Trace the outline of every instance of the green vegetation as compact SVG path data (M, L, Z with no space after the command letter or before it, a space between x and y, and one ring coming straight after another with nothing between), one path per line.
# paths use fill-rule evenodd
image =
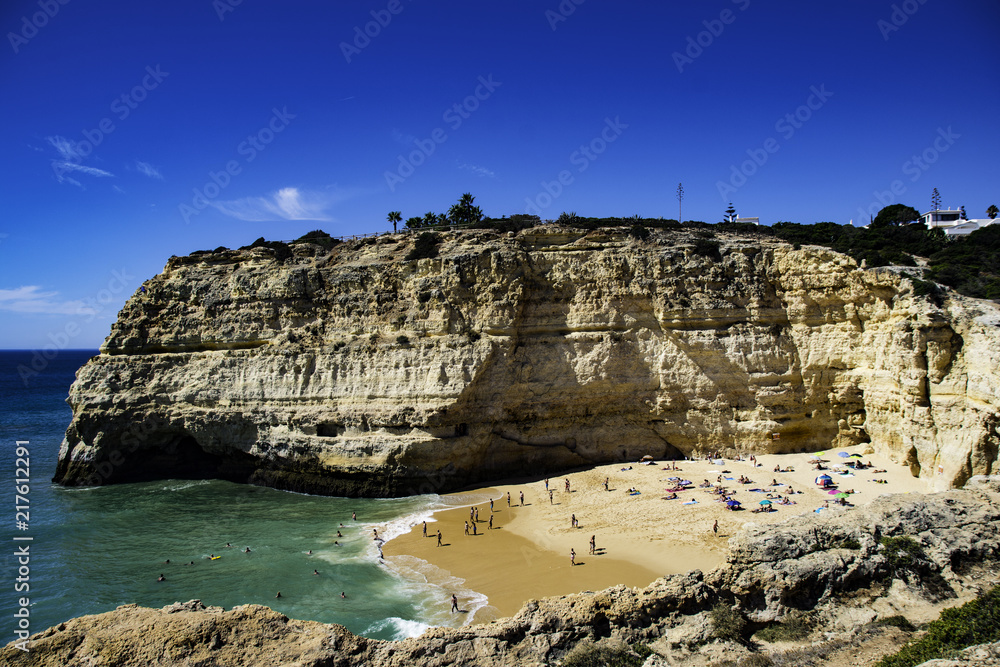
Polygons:
M856 540L852 538L846 538L838 542L831 544L831 548L838 549L844 549L857 550L861 547L860 543Z
M720 246L719 242L704 238L696 238L693 243L694 246L693 251L694 254L706 257L717 261L721 261Z
M896 627L907 632L912 632L916 630L915 626L905 617L901 615L895 615L878 620L876 624L880 626L885 626Z
M791 614L782 621L767 626L757 631L754 635L758 639L769 642L786 641L795 641L803 639L811 633L812 625L809 619L803 614Z
M910 667L935 658L950 657L963 648L979 644L1000 641L1000 587L996 587L981 597L956 608L945 609L937 620L930 623L924 636L904 647L894 655L884 657L875 667Z
M885 547L884 553L893 577L915 570L926 558L923 548L916 540L908 536L901 536L897 537L882 537L879 543Z
M406 256L405 260L413 260L437 257L438 253L438 246L440 242L440 237L436 234L429 232L423 232L417 238L413 248Z
M623 643L608 642L596 643L590 640L583 640L575 645L562 659L561 664L565 667L640 667L648 656L652 653L648 646L640 644L630 647Z
M340 241L331 237L327 232L320 230L314 230L307 233L301 237L295 240L290 242L290 245L309 243L319 245L324 248L329 249L340 243Z
M872 228L905 224L917 221L921 218L918 211L912 207L901 204L893 204L882 208L870 224Z
M282 262L293 254L288 244L281 241L266 241L263 237L259 237L254 243L249 246L240 247L240 250L259 248L263 247L272 250L276 259L280 262Z
M730 606L724 603L719 603L713 607L709 616L713 626L713 637L724 641L743 642L746 623L744 617Z

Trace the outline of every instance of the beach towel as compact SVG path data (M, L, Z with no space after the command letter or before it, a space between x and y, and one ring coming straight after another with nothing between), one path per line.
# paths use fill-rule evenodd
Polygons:
M634 491L636 492L629 493L628 495L632 496L639 495L642 493L638 491Z
M730 481L732 481L736 478L730 477L724 477L723 479Z
M767 491L763 489L757 488L752 488L754 489L749 489L750 492L753 492L766 493Z
M721 459L715 459L717 460L713 460L710 462L714 465L725 465L725 460Z
M691 500L683 503L681 504L686 505L698 504L696 500Z

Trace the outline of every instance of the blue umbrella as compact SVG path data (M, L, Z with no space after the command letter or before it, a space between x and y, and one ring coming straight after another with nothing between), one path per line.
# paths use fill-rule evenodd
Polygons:
M841 452L838 453L838 456L845 458L849 457L850 455L846 452L841 451Z
M741 502L734 500L730 499L725 503L729 506L739 506Z
M770 500L765 500L767 499L760 501L759 505L770 505L772 504Z

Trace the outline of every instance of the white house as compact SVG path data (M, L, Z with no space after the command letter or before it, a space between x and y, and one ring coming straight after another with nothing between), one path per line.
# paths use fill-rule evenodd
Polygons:
M929 230L938 227L948 227L959 223L962 219L962 210L948 210L933 210L926 213L921 216L921 220Z
M736 223L746 223L760 226L759 225L759 217L737 217L735 220Z

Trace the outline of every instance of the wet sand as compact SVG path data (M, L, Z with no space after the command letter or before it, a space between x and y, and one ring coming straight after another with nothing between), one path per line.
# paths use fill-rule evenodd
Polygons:
M668 462L611 464L550 478L548 487L553 491L551 504L543 479L521 480L449 496L449 503L473 503L479 510L478 535L464 535L464 523L470 519L469 505L439 511L428 525L428 538L421 537L421 525L384 545L385 558L405 575L425 577L450 589L475 591L488 597L489 605L476 612L475 623L512 615L529 599L601 589L618 584L641 588L663 575L697 569L709 571L724 561L728 538L748 523L778 523L815 510L829 501L831 508L821 510L820 515L851 510L837 506L835 498L815 485L815 476L828 473L841 490L854 490L847 501L860 506L885 493L928 492L928 484L911 476L907 467L867 453L861 460L887 472L875 474L871 468L845 477L832 470L814 471L808 454L760 455L756 469L747 461L727 460L721 465L706 460ZM716 484L732 489L745 509L734 512L699 485L706 479ZM838 452L863 453L865 445L826 453L822 457L827 468L855 459L839 457ZM678 499L666 500L671 476L694 482L694 488L677 493ZM771 513L754 513L771 493ZM488 498L494 498L494 530L489 529L490 508ZM778 505L778 494L791 498L795 505ZM460 607L471 607L475 600L460 595ZM589 539L594 535L598 553L589 554ZM752 479L752 484L738 484L740 474ZM441 529L443 546L437 547L436 532ZM570 563L570 549L575 550L577 566ZM795 472L773 472L776 465ZM630 487L640 492L629 496ZM506 506L509 491L512 507ZM574 514L579 526L571 525ZM524 507L518 501L524 492ZM568 478L571 492L564 489Z

